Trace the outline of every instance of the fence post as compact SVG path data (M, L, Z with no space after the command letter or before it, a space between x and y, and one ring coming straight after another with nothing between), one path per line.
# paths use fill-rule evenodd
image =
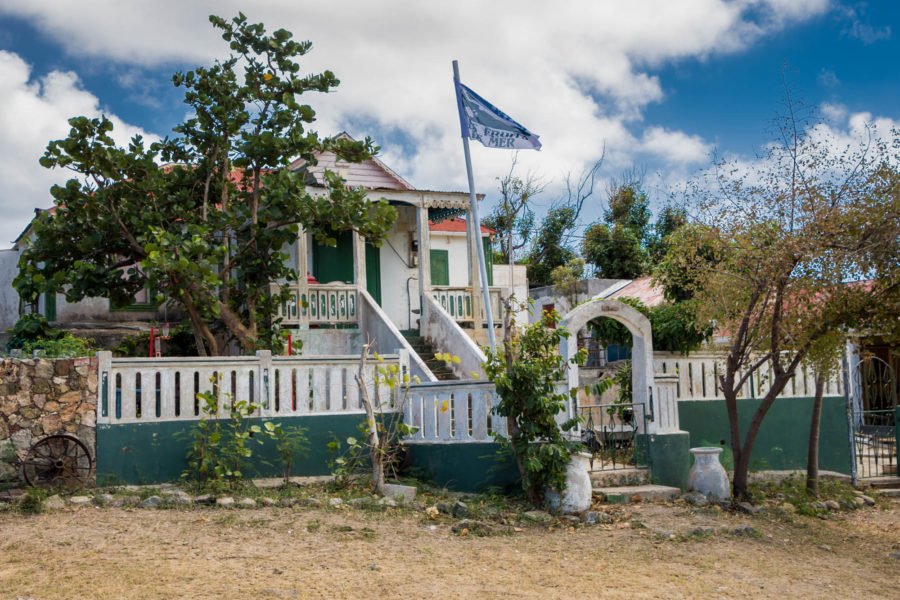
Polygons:
M111 351L97 351L98 363L98 382L97 423L109 423L110 390L111 382L110 376L112 355Z
M271 401L272 393L272 354L270 350L257 350L256 355L259 361L259 372L255 386L257 389L256 397L259 398L259 403L261 407L260 412L260 416L271 416L273 409Z

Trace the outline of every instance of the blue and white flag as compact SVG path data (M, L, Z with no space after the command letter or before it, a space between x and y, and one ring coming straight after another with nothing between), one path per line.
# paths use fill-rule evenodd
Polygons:
M466 86L455 80L456 93L462 134L463 137L479 141L485 146L491 148L520 149L531 149L540 150L541 146L538 135L533 134L517 122L481 97Z

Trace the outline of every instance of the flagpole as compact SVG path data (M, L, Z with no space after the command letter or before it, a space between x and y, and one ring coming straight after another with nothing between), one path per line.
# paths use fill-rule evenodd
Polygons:
M474 187L474 180L471 161L468 136L462 134L463 145L469 189L473 229L475 234L483 300L486 321L487 323L490 349L494 350L496 346L492 312L483 245L481 237L480 222L478 211L477 200ZM459 82L459 69L457 60L452 61L454 80Z

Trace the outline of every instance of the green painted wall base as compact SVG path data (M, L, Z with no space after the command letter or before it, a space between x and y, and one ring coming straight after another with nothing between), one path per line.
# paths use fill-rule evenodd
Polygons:
M413 444L409 444L412 460L412 469L411 474L423 480L430 481L439 486L459 491L479 492L491 487L504 489L518 485L519 473L511 454L498 455L499 445L493 442L483 443Z
M750 468L754 470L806 469L813 398L780 398L775 401L764 419L752 451ZM717 446L725 448L719 459L728 471L733 468L727 412L724 400L706 401L680 401L678 405L681 428L689 432L691 447L704 446ZM850 465L849 436L845 400L841 397L827 397L823 399L820 428L819 469L849 474ZM758 399L739 399L738 404L739 423L742 436L746 432L753 414L760 404Z
M133 484L153 484L176 480L188 466L186 455L190 442L188 433L194 422L161 422L135 424L97 425L97 480L99 485L124 483ZM328 475L331 456L327 450L327 444L336 436L343 441L349 436L359 437L358 426L366 419L363 414L316 415L270 419L285 428L306 427L309 450L305 456L296 458L291 471L292 476ZM261 444L252 444L253 458L248 477L281 476L282 464L273 440L266 440ZM257 423L262 419L249 419Z
M653 481L658 484L686 489L688 475L690 468L690 458L691 438L689 433L684 431L662 434L649 434L637 437L637 452L640 462L649 465Z

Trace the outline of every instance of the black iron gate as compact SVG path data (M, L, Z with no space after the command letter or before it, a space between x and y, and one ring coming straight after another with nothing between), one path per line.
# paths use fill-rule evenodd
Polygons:
M898 455L897 450L897 424L895 418L897 403L897 384L896 375L890 364L877 357L866 357L852 371L852 388L850 412L852 429L851 442L851 452L855 467L855 476L859 479L890 476L897 476Z

